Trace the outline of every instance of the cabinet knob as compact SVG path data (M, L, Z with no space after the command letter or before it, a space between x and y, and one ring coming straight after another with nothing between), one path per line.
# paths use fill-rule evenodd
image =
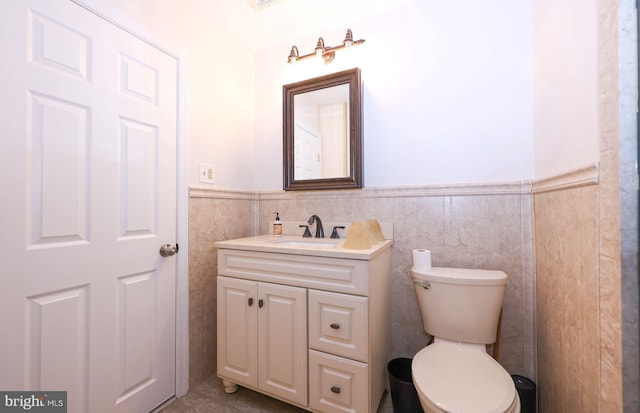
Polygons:
M248 301L248 306L252 306L254 301L253 298L249 298Z
M339 394L341 392L341 388L338 386L333 386L329 389L334 393Z
M338 323L331 323L330 326L333 329L340 329L340 324Z
M264 300L263 299L259 299L258 302L259 309L260 308L262 308L264 304Z

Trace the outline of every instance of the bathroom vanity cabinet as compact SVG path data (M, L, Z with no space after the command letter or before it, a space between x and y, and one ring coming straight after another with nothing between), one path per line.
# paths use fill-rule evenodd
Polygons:
M222 355L223 369L229 381L259 390L296 404L304 404L307 399L307 389L304 384L307 379L307 348L306 343L307 321L306 312L307 302L306 289L226 277L218 277L218 350ZM226 380L225 384L228 392L235 390L234 385Z
M386 364L390 358L390 296L391 292L390 241L385 241L369 250L343 250L339 244L329 248L271 245L267 236L218 242L217 313L217 375L222 378L227 393L233 393L239 384L311 411L331 413L346 412L375 413L387 385Z

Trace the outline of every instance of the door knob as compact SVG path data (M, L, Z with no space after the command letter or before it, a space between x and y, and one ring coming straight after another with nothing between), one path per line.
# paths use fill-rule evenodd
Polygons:
M176 246L169 244L165 244L160 247L159 254L164 257L172 256L176 254L178 250L177 246Z

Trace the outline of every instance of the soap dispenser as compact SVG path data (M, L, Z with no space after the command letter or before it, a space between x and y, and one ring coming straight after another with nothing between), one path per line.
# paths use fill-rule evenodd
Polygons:
M281 236L283 235L282 228L282 223L280 220L279 214L280 213L276 212L276 216L275 220L273 224L273 234L277 236Z

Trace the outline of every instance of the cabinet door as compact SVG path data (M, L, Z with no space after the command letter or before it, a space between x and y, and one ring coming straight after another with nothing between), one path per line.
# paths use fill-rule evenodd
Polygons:
M257 388L257 355L258 351L257 342L257 282L217 276L217 371L219 376L235 383Z
M259 283L258 291L259 295L258 323L259 389L277 397L303 406L307 406L307 297L306 289L302 288L264 283Z

